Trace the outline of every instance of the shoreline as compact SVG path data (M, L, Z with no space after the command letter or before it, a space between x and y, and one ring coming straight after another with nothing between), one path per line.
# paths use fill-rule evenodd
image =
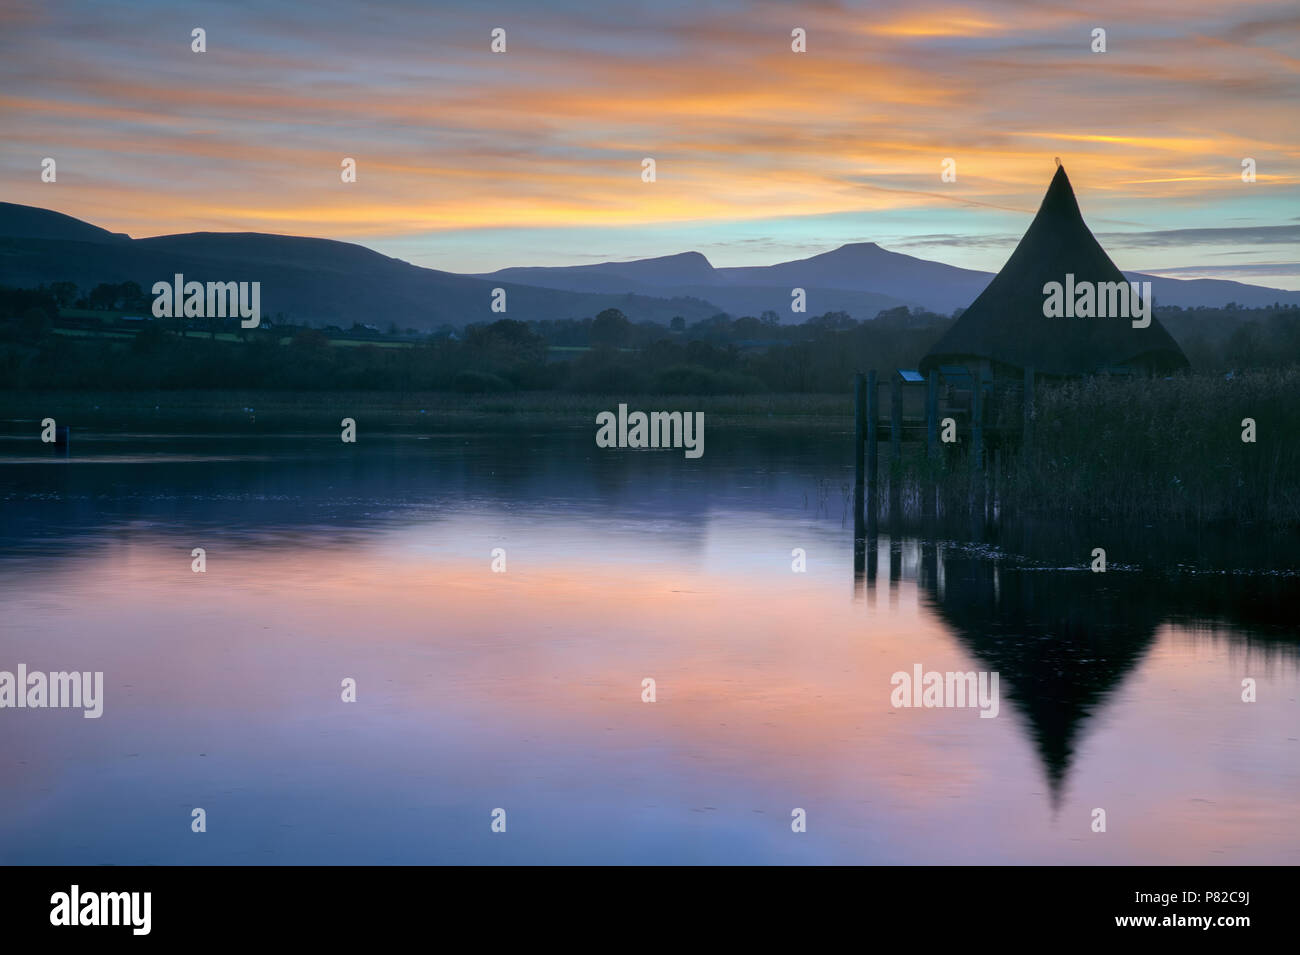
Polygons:
M0 434L21 435L47 417L101 434L137 431L144 427L171 426L202 434L227 432L232 426L245 433L253 423L260 434L310 423L316 431L323 416L329 417L328 431L343 417L367 416L367 429L389 432L433 421L455 424L508 425L566 421L576 427L590 424L594 432L596 415L623 403L636 408L701 411L716 425L812 429L829 434L853 429L852 397L834 394L783 394L734 396L644 395L612 396L547 392L468 395L451 392L300 392L195 390L106 392L98 391L0 392Z
M999 504L1024 513L1147 521L1240 522L1300 528L1300 367L1227 376L1192 376L1163 379L1081 379L1040 388L1035 403L1032 445L1022 445L1020 420L990 420L988 426L1009 435L1000 449L991 444L977 474L964 432L929 456L923 443L904 440L896 465L883 441L879 458L882 491L892 477L908 495L937 490L951 510L964 510L991 488ZM504 432L527 427L597 434L599 415L624 405L641 411L702 411L710 429L759 434L782 442L821 441L830 449L826 463L837 468L853 463L853 395L778 393L747 395L582 394L548 391L467 394L448 392L206 390L58 391L0 391L0 438L37 441L46 418L77 435L157 434L264 438L294 434L337 435L346 418L371 435L438 434L453 431Z

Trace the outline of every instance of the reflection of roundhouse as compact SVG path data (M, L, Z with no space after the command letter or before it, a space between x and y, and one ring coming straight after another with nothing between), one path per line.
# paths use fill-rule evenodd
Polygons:
M1137 665L1153 641L1162 617L1160 599L1137 575L1098 575L1087 572L1051 572L997 565L982 557L944 555L944 582L941 589L933 576L923 582L934 610L967 650L986 668L999 673L1000 689L1025 719L1046 775L1053 804L1057 804L1084 725Z
M1071 275L1076 288L1086 282L1113 295L1124 291L1112 283L1128 283L1085 225L1064 167L1058 168L1033 222L1000 272L920 362L921 372L956 366L993 377L1020 377L1028 367L1043 375L1065 377L1112 373L1166 374L1189 366L1181 349L1153 314L1148 327L1134 327L1130 319L1121 317L1048 317L1044 315L1045 285L1054 282L1065 285Z

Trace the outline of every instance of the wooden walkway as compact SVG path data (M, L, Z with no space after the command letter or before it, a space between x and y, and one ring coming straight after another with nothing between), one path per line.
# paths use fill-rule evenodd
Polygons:
M874 525L878 510L879 444L888 441L892 475L898 473L904 441L924 442L926 458L937 462L942 455L952 461L964 449L972 473L982 477L986 468L989 448L999 451L1010 446L1031 447L1036 376L1033 368L1025 369L1022 382L993 378L984 368L977 377L964 367L942 367L923 379L914 373L891 373L887 382L881 382L875 369L855 376L855 529L864 530ZM887 394L888 414L882 417L881 391ZM890 480L891 492L898 492L898 480ZM954 440L943 441L945 430Z

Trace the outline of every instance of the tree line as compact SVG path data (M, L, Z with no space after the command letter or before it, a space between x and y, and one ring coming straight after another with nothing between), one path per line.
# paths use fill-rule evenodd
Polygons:
M234 340L217 340L215 328L200 327L209 337L179 335L179 323L145 320L120 339L58 333L61 309L88 307L110 312L137 306L135 283L98 287L83 296L69 282L36 289L0 288L0 387L92 390L181 389L537 391L670 394L832 393L850 390L853 372L865 368L911 368L956 318L904 307L883 311L870 321L859 321L842 312L827 312L797 324L781 324L775 313L736 317L722 313L698 322L634 322L616 308L588 318L531 323L507 318L425 333L388 331L357 323L349 330L300 326L282 322ZM1196 371L1220 371L1300 365L1300 309L1291 305L1249 310L1232 305L1219 309L1157 309L1157 315L1183 347Z

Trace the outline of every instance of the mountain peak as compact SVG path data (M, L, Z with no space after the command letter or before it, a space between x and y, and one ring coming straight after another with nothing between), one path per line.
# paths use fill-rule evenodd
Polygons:
M883 258L892 254L874 242L856 242L844 244L830 251L815 255L803 261L826 263L848 263L852 262L861 263L868 260Z
M685 252L634 260L627 262L612 262L607 264L613 266L646 263L657 263L663 265L671 265L698 270L702 269L710 271L714 268L705 255L693 250Z
M851 260L857 260L891 254L874 242L855 242L844 244L830 251L817 256L813 256L814 259L824 259L831 258Z
M626 261L607 262L596 266L584 267L626 276L645 283L657 285L668 284L691 284L710 281L715 269L705 256L697 250L669 255Z
M129 236L122 233L113 233L71 216L48 209L0 201L0 237L31 239L101 242L114 242L129 240Z

